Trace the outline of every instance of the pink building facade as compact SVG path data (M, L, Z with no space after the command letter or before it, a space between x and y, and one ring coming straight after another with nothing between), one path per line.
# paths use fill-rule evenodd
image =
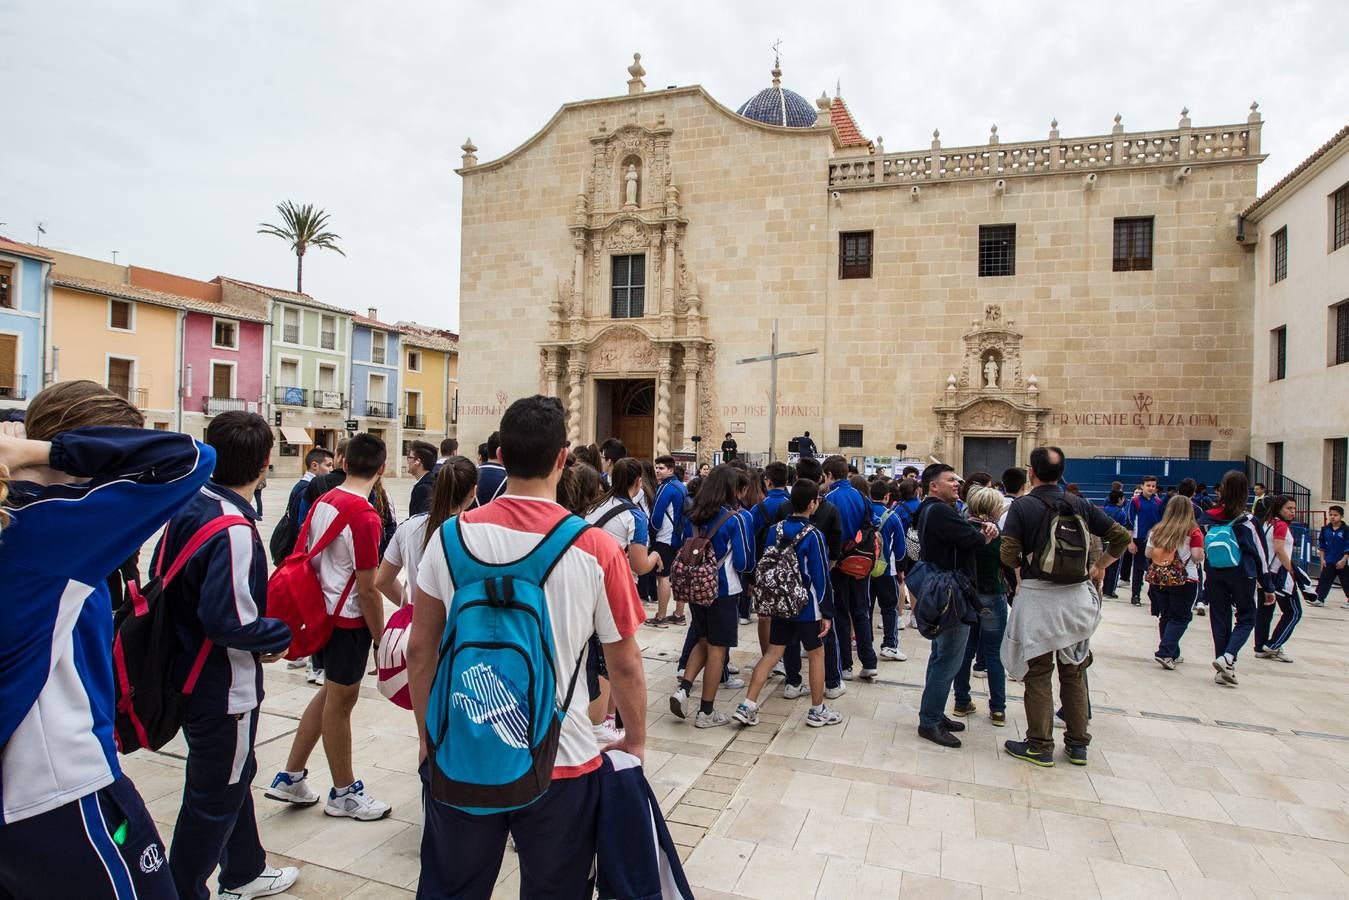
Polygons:
M265 404L268 339L264 322L251 320L239 310L222 307L220 315L187 312L184 323L181 382L183 386L183 431L200 436L212 417L227 410L244 410L265 415Z

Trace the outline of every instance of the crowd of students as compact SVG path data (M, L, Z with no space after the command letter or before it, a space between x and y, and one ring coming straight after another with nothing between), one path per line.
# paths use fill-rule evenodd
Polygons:
M1063 483L1064 453L1036 447L1027 468L960 476L943 463L865 478L838 456L753 467L740 457L687 475L672 456L636 461L619 441L568 448L563 409L554 397L516 400L473 462L458 454L457 442L410 444L404 462L416 481L401 524L382 482L388 454L381 439L364 433L310 452L271 541L273 564L297 553L311 569L330 632L307 661L316 688L265 797L363 823L388 817L392 806L367 790L352 761L352 715L376 650L381 680L398 677L419 732L423 795L421 897L490 897L510 834L520 858L522 895L583 892L597 879L618 895L691 896L640 765L645 749L647 690L637 630L687 626L670 712L698 728L757 726L770 680L781 677L783 698L810 697L800 720L809 728L839 725L844 714L827 703L906 658L900 632L914 627L931 640L916 730L922 739L954 750L976 709L971 678L987 679L989 724L1006 725L1006 679L1024 682L1026 739L1004 741L1006 753L1037 766L1053 766L1056 673L1066 761L1087 765L1091 639L1120 579L1158 620L1157 664L1170 671L1184 662L1180 644L1197 610L1210 617L1216 684L1237 686L1237 657L1254 634L1256 657L1284 662L1311 583L1292 557L1293 500L1264 494L1252 510L1244 473L1228 472L1213 498L1191 481L1165 493L1148 477L1127 498L1118 484L1100 508ZM24 423L0 424L0 559L14 603L0 658L8 689L0 697L0 897L204 897L218 868L217 896L228 900L285 893L301 876L296 868L269 866L259 834L250 786L266 664L296 653L292 620L268 616L269 556L257 529L255 494L271 462L273 431L256 413L230 412L214 417L203 440L146 429L136 408L91 381L54 384L32 400ZM188 765L173 841L167 848L119 760L118 719L130 710L113 636L115 608L142 606L156 593L169 614L173 684L180 689ZM1323 603L1334 581L1349 589L1349 529L1335 506L1316 538L1323 573L1308 603ZM746 681L729 657L749 625L759 656ZM307 765L321 742L330 784L312 786ZM135 555L160 530L144 586ZM631 821L657 825L649 843L632 840ZM735 708L717 708L719 690L746 690ZM928 600L943 590L956 600L937 611Z

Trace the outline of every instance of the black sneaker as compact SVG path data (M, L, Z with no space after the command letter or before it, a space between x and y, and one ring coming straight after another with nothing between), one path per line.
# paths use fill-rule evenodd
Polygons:
M1005 751L1011 756L1041 767L1053 767L1055 763L1051 751L1038 751L1032 748L1029 742L1008 740L1004 742Z
M966 726L963 722L958 722L948 717L943 716L943 725L948 732L959 732L965 730Z
M933 726L925 726L919 725L918 732L920 737L947 748L958 748L962 746L961 741L941 725Z
M1070 763L1077 766L1087 766L1088 748L1085 746L1065 746L1065 753Z
M1131 605L1136 606L1141 606L1141 600L1139 596L1131 597Z

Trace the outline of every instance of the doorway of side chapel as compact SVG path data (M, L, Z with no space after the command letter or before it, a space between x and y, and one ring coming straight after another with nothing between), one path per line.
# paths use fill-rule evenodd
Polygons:
M655 379L615 379L595 381L595 439L597 444L609 437L617 437L624 445L629 456L650 461L654 456L655 409Z

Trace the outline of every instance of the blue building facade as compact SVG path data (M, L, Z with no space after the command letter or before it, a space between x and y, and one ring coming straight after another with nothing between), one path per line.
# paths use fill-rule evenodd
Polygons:
M401 471L402 459L396 449L401 445L398 401L401 389L399 332L396 327L380 322L372 309L369 317L353 316L351 371L351 417L357 421L359 429L380 436L390 448L388 467L390 471Z
M0 409L26 408L29 399L44 387L44 327L48 302L47 278L52 264L52 258L33 247L0 238Z

